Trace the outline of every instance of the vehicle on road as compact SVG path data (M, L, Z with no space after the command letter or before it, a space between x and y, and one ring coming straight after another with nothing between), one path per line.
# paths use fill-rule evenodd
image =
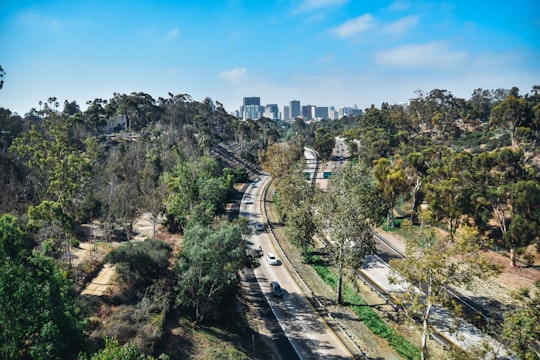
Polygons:
M250 196L246 196L248 197L245 197L245 203L248 204L253 204L253 201L251 197Z
M273 281L270 285L273 296L278 297L284 296L283 295L283 290L280 285L277 281Z
M266 257L269 264L272 265L278 265L278 260L275 255L271 252L269 252Z
M262 223L258 222L255 225L255 229L258 231L264 231L264 227Z

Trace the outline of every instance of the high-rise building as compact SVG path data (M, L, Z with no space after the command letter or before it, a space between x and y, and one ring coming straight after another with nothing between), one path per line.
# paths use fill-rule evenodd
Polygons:
M289 107L290 117L289 115L290 120L294 120L295 119L301 115L300 101L296 100L293 100L289 102Z
M258 119L262 116L264 109L260 105L260 97L244 97L242 106L240 106L240 117L245 120L246 119Z
M329 111L328 107L315 107L314 116L312 116L316 119L324 119L329 118Z
M243 107L243 114L242 118L245 120L247 119L251 119L255 120L260 118L261 117L263 112L262 110L263 108L259 105L247 105Z
M308 120L313 118L312 113L312 105L303 105L305 106L301 106L301 111L302 109L301 115L304 120Z
M283 106L281 112L281 117L280 115L281 120L285 121L289 121L290 119L290 113L289 106L285 106L287 105Z
M275 120L279 119L279 112L278 105L276 104L267 104L265 107L265 109L264 116L271 119Z
M254 105L259 105L260 107L260 97L244 97L243 100L243 106Z

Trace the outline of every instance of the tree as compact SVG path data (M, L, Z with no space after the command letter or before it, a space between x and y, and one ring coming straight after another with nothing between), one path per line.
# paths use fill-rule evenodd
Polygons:
M277 194L279 206L279 211L286 224L286 232L287 238L301 247L304 254L312 243L313 245L313 237L318 227L316 223L316 218L314 214L314 207L315 195L317 188L310 185L303 177L300 173L296 172L280 180L277 185Z
M221 212L224 207L226 197L231 189L233 184L233 176L230 174L224 176L215 159L208 157L204 157L195 162L181 157L174 169L164 175L164 180L167 185L169 192L166 202L166 206L169 226L173 228L179 228L182 232L189 222L200 222L209 224L215 214Z
M189 312L197 323L214 318L223 313L236 296L239 282L238 273L244 266L246 254L245 249L245 242L242 237L242 231L238 224L221 223L217 231L197 224L186 229L183 245L175 268L176 280L175 290L177 290L176 303Z
M323 159L329 159L335 146L335 136L321 128L317 129L313 145L314 150L317 151L318 155Z
M277 143L272 145L265 151L261 151L259 157L263 169L267 172L277 181L285 176L289 174L294 165L303 157L303 148L296 146L292 143Z
M434 163L428 171L428 180L426 184L426 199L429 204L430 213L434 220L448 223L447 229L452 239L457 229L461 223L468 215L472 213L472 201L471 196L475 184L471 179L471 159L472 155L467 151L463 151L459 153L447 152L441 156L439 161Z
M406 242L406 258L398 260L391 260L390 265L401 277L390 275L391 282L404 284L405 292L393 293L395 300L401 307L405 316L411 321L420 320L422 328L422 359L424 359L427 350L427 340L431 330L431 314L435 306L448 306L452 311L459 313L459 305L453 303L447 292L451 287L469 285L475 279L479 278L484 279L498 271L485 257L481 256L481 243L478 239L478 229L471 227L465 226L460 228L454 241L450 243L439 237L433 228L427 227L422 228L411 238Z
M23 233L19 226L15 217L7 214L0 217L0 264L2 261L15 260L20 258L24 249L24 240Z
M520 359L531 360L540 358L540 353L538 350L538 344L540 340L540 323L538 320L540 317L540 283L536 283L536 291L532 294L527 293L524 298L524 304L511 311L505 313L503 327L502 336L511 349Z
M104 348L95 353L91 355L83 355L79 356L79 360L150 360L154 360L154 357L148 355L142 354L135 344L130 343L121 345L117 339L113 338L105 337L105 344ZM159 356L159 359L167 359L168 357Z
M518 247L525 246L538 238L538 230L540 226L540 187L538 179L535 175L533 169L523 165L524 154L522 150L514 151L507 148L490 155L492 164L488 177L488 185L484 190L486 204L491 207L493 217L502 235L502 239L510 252L510 262L513 267L516 263L515 251Z
M4 78L6 74L6 73L1 65L0 66L0 91L3 87L4 83Z
M381 214L385 214L387 210L385 206L381 204L372 183L372 178L368 170L361 163L351 166L347 166L333 174L328 184L327 191L321 194L317 202L316 212L323 227L323 231L330 241L335 264L338 274L336 301L337 305L342 303L342 289L343 275L346 268L353 270L358 268L365 256L373 253L375 248L373 236L373 229L379 221Z
M54 113L47 119L42 121L39 126L34 126L12 142L10 149L30 170L30 177L40 201L45 200L51 200L57 202L62 207L62 211L66 214L74 215L78 205L86 195L93 168L99 157L100 150L95 138L91 137L81 139L74 136L72 132L74 125L72 120L66 115Z
M398 197L405 192L408 186L404 171L402 167L403 162L398 153L394 159L393 163L386 158L382 158L376 161L373 170L373 174L376 181L376 186L383 199L387 204L389 210L387 219L390 217L392 229L394 226L394 210ZM387 221L387 227L388 225L388 219Z
M490 120L490 124L495 127L506 127L510 132L512 143L512 149L516 150L518 146L518 140L517 136L518 130L521 126L525 126L529 127L534 116L530 107L526 99L524 98L518 98L511 95L502 102L493 108Z
M12 215L3 215L0 219L0 254L4 255L0 260L0 357L8 359L22 358L41 359L73 359L84 345L83 326L79 309L76 304L76 296L71 282L57 266L54 260L36 251L29 253L24 246L24 234Z
M70 266L72 265L71 258L71 241L70 236L73 232L74 228L74 222L72 217L64 213L59 203L46 200L35 206L31 206L28 210L28 222L27 229L38 235L38 240L41 246L41 251L45 254L52 256L64 253Z

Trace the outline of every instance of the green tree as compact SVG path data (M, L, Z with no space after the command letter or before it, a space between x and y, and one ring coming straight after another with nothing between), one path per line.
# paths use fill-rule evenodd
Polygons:
M84 346L83 325L72 283L57 266L53 259L35 251L27 255L24 246L24 234L13 216L3 215L0 219L0 252L3 256L0 260L0 357L8 359L22 358L41 359L73 359Z
M508 129L510 132L512 143L512 149L516 150L519 144L519 141L517 136L519 128L523 126L530 127L530 124L534 116L530 107L526 99L524 98L518 98L512 95L511 95L499 104L494 107L491 114L490 123L493 127L500 127Z
M28 229L37 235L38 242L40 243L43 253L58 258L58 254L65 254L70 267L72 265L71 258L71 235L74 229L74 222L72 217L64 213L60 204L56 202L46 200L35 206L31 206L28 210Z
M241 227L237 224L221 223L218 229L214 230L197 224L187 229L185 233L183 245L174 271L177 278L175 288L177 292L176 303L190 313L196 322L201 322L212 319L224 313L237 294L239 281L238 272L243 268L245 261L245 242L242 237Z
M524 299L524 304L511 311L505 313L502 336L511 349L519 359L531 360L540 358L540 352L537 350L540 342L540 323L538 320L540 317L540 283L536 283L537 288L533 294L527 293Z
M410 320L420 319L422 330L422 360L426 356L427 348L427 340L431 330L431 317L434 306L446 306L456 313L460 312L459 305L453 302L446 290L455 286L464 286L470 284L473 280L478 278L485 279L498 271L481 253L482 246L478 240L479 234L476 228L465 226L458 231L456 238L451 244L438 236L433 228L424 227L406 242L406 258L398 260L391 260L390 264L402 278L390 275L391 282L404 284L405 291L393 293L395 300L401 307L405 316ZM417 289L420 285L422 290Z
M318 154L322 159L329 159L335 146L335 136L331 133L322 128L318 128L316 132L315 137L313 144L313 148Z
M42 121L39 127L35 126L13 141L10 149L19 159L23 161L30 170L30 177L40 201L45 200L51 200L57 202L62 207L62 211L66 214L74 215L79 204L87 193L88 185L92 175L93 168L99 157L99 149L96 139L92 137L81 139L74 136L72 130L75 125L70 117L52 112L48 119Z
M516 248L528 245L537 238L540 225L540 187L538 179L535 175L533 168L523 165L524 154L522 150L514 151L507 148L491 154L491 161L487 163L492 165L489 173L488 184L484 191L486 204L491 207L493 217L502 235L502 239L510 251L510 262L513 267L516 263Z
M373 170L373 174L376 181L375 185L389 208L387 219L390 218L392 228L394 227L395 223L394 209L398 198L407 190L408 186L403 167L403 162L398 153L392 162L386 158L382 158L376 161Z
M139 351L136 345L131 343L121 345L116 338L107 338L105 340L105 344L104 348L93 354L89 355L84 354L79 356L78 360L152 360L155 358L151 356L143 354ZM159 357L159 359L166 359L169 357Z
M279 199L279 211L286 224L286 234L288 238L292 242L299 245L305 254L309 246L313 244L313 237L317 230L316 218L314 212L314 206L315 196L317 188L310 185L303 177L300 173L296 172L280 180L277 185L277 195Z
M216 160L209 157L204 157L195 162L182 157L172 171L165 173L164 180L168 188L168 196L165 202L166 206L169 225L172 228L179 228L182 232L189 222L201 222L209 225L214 215L221 212L224 208L226 198L231 190L233 183L233 177L231 174L223 175L223 171L218 166Z
M267 172L277 181L290 173L295 164L303 157L303 148L296 146L292 143L277 143L272 145L265 151L260 151L259 158L263 169Z
M446 152L441 156L439 161L432 164L428 171L428 177L425 188L426 190L426 199L429 205L430 213L437 222L446 222L451 239L463 220L472 213L472 201L471 196L475 185L471 180L470 169L471 171L471 156L469 152L464 151L459 153L450 152Z
M328 184L327 191L321 194L317 202L316 212L323 227L323 232L330 240L335 266L337 268L338 276L336 303L342 304L342 289L343 277L345 269L355 270L360 266L363 259L374 252L375 246L373 236L373 229L377 224L381 215L386 213L387 209L380 202L372 182L372 177L368 170L361 164L347 166L333 175Z

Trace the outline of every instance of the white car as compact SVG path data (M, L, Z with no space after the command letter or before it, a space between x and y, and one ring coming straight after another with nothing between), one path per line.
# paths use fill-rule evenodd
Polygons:
M250 196L246 196L245 199L245 203L248 204L253 204L253 201L251 197Z
M266 257L269 264L272 265L278 265L278 261L276 257L272 252L268 253Z

